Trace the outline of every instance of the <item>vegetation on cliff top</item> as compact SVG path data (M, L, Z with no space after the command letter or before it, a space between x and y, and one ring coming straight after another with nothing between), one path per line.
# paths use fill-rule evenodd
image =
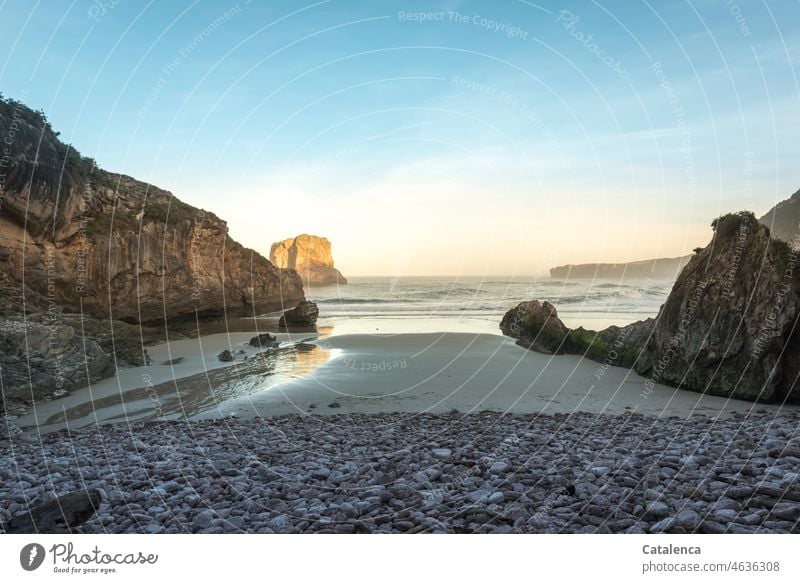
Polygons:
M0 152L2 163L3 189L9 191L23 191L27 186L53 197L91 181L96 183L106 178L105 173L96 173L96 165L93 159L82 155L70 145L61 141L59 132L54 131L42 110L34 110L17 100L5 97L0 93L0 134L7 149Z

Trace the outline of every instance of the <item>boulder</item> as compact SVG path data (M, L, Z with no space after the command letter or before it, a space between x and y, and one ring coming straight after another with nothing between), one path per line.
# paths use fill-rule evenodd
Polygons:
M221 362L230 362L234 361L234 356L231 352L230 350L226 349L219 353L218 358Z
M249 345L255 347L271 347L277 343L276 337L268 333L264 333L258 335L254 337L249 340Z
M279 326L283 328L294 327L314 327L318 318L319 310L317 306L314 302L303 300L296 307L285 311L279 321Z
M556 308L547 301L541 302L532 300L522 302L505 314L501 322L500 327L504 334L519 340L519 343L539 352L547 354L555 354L564 352L564 343L570 331L558 317Z

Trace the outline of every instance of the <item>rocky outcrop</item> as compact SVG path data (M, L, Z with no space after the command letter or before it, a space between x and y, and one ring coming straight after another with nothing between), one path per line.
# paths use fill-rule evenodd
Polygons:
M771 238L769 230L757 221L752 213L742 212L721 217L713 221L714 237L707 247L698 250L680 274L657 318L596 332L581 329L567 330L557 318L556 309L546 303L524 302L506 314L501 327L505 333L537 347L537 343L553 353L581 354L600 362L633 368L648 379L649 384L662 383L693 391L752 401L800 404L800 330L800 271L797 267L797 254L785 242Z
M800 245L800 189L788 199L779 203L760 218L759 222L765 226L770 230L772 236L796 246Z
M648 341L654 322L650 319L623 327L612 326L600 332L591 331L583 328L568 329L559 318L555 307L547 301L541 302L533 300L522 302L507 312L502 319L500 327L504 334L518 340L518 345L546 354L571 354L580 355L609 365L633 367L644 344Z
M293 238L278 242L273 244L270 251L270 261L277 267L296 270L307 287L341 284L346 284L347 280L342 275L334 266L331 249L331 243L327 238L304 234Z
M519 343L539 352L550 354L556 354L564 351L564 343L570 331L558 317L556 309L553 305L546 301L541 303L536 300L522 302L505 314L501 322L500 327L503 333L519 340Z
M225 314L252 315L293 306L304 297L301 281L295 272L276 268L266 258L230 239L226 223L210 212L185 204L166 191L123 175L106 172L59 140L42 114L13 101L0 99L0 132L13 139L3 170L3 200L0 212L0 257L7 274L57 305L70 306L98 318L151 323Z
M279 327L285 328L292 327L315 327L319 312L317 305L313 302L309 301L301 301L295 308L285 311L279 320Z
M653 259L623 263L605 263L571 264L554 267L549 270L551 278L558 279L611 279L636 278L675 279L692 256L684 256L682 257Z
M146 345L165 340L165 333L161 329L132 325L118 321L102 321L90 317L63 313L38 314L0 319L0 370L5 398L30 403L38 399L48 399L65 395L70 391L114 374L117 367L141 366L149 362Z

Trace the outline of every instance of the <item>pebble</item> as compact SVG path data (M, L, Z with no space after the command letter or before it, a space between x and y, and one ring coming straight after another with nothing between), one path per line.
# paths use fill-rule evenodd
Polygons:
M489 468L489 473L497 475L497 474L501 474L506 472L510 469L510 465L508 463L501 461L495 461Z
M489 496L487 500L489 504L500 504L504 502L505 498L503 492L494 492Z
M792 502L781 502L776 504L775 504L771 510L771 514L777 518L794 522L800 519L800 503Z
M672 511L668 505L663 502L658 501L654 501L647 505L644 513L645 517L656 519L661 519L670 515Z
M696 529L702 521L701 517L696 511L687 509L688 510L683 510L674 516L674 524L689 530Z

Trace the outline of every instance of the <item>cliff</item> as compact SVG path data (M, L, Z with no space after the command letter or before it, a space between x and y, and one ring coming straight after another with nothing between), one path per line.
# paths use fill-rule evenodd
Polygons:
M337 284L346 284L347 280L334 266L330 241L325 238L312 235L303 234L296 237L284 240L273 244L270 251L270 261L277 266L286 269L292 269L298 272L306 286L320 286Z
M760 218L759 222L769 228L773 237L780 239L796 246L800 240L800 189L788 199L779 203Z
M213 214L185 204L166 191L126 176L105 171L61 141L42 113L32 110L20 102L0 97L0 372L4 396L0 404L0 436L14 432L12 415L34 402L66 394L69 390L114 374L117 366L139 366L149 362L145 346L165 339L169 324L186 319L223 315L250 315L292 307L305 298L301 280L294 271L278 269L264 257L230 239L226 223Z
M151 323L222 314L249 315L291 307L304 298L302 283L295 273L274 267L268 260L230 238L226 222L211 213L185 204L167 191L124 175L107 172L60 141L42 114L11 100L0 99L0 127L11 142L1 177L3 201L0 210L0 259L8 276L24 283L32 292L42 294L55 304L69 306L99 318Z
M556 279L584 279L588 278L593 279L651 278L660 279L673 279L677 277L681 270L688 262L691 256L654 259L623 263L605 263L569 264L555 267L550 269L550 277Z
M504 333L519 339L524 345L554 353L579 354L603 363L633 368L651 383L662 383L693 391L752 401L800 404L800 332L797 328L800 317L800 270L796 269L797 256L785 242L770 237L770 231L756 220L751 212L724 215L713 222L714 237L706 247L698 250L681 272L657 318L596 332L581 329L569 330L562 326L553 307L527 301L508 312L501 325Z

